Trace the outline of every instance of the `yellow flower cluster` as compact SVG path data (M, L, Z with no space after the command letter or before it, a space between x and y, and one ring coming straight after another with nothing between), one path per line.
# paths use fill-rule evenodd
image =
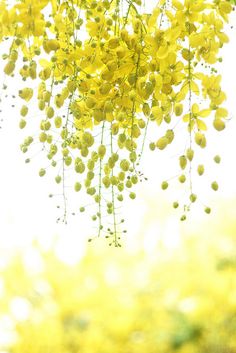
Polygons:
M146 13L141 1L135 0L120 1L60 0L21 0L9 8L3 0L0 6L0 37L2 41L10 37L9 53L3 56L6 62L4 69L5 75L14 75L18 71L26 85L18 92L24 103L21 109L20 129L27 125L28 106L24 104L37 98L39 110L43 113L43 118L39 123L40 132L38 138L47 152L47 157L58 171L55 181L62 184L66 213L65 172L72 168L78 176L74 186L76 193L84 188L88 195L92 196L98 205L98 212L91 217L99 223L98 236L102 229L116 246L120 245L116 206L127 192L132 200L137 196L131 190L142 177L142 173L137 170L149 127L157 130L157 140L150 143L150 150L163 150L174 140L176 123L183 120L189 134L188 150L193 151L192 137L194 136L196 144L203 148L206 144L205 131L207 127L206 116L217 130L223 130L228 113L222 104L226 98L220 87L220 78L213 65L221 60L219 50L229 40L224 31L224 25L234 7L227 1L196 0L172 1L159 0L151 15ZM113 222L113 229L103 230L102 213L111 215ZM186 160L182 169L191 168L193 154L189 157L186 150L182 153ZM29 146L32 142L32 138L27 138L21 146L23 152L27 152ZM166 126L166 130L163 136L159 136L159 125ZM195 202L190 179L190 202ZM43 176L47 170L41 169L39 174ZM34 88L36 83L38 87L37 95ZM212 120L212 110L215 116ZM106 189L111 190L108 195ZM164 183L166 189L168 184Z

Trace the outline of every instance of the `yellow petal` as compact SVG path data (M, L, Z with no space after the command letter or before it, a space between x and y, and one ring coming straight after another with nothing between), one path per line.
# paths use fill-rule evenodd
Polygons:
M40 58L39 63L43 68L48 68L52 67L52 63L49 61L45 59L41 59Z
M159 59L163 59L167 57L168 55L168 47L166 41L164 44L160 46L156 54L157 58Z
M228 116L228 112L227 109L223 108L219 108L216 110L215 117L216 118L226 118Z
M191 81L191 90L197 95L201 94L200 93L198 85L193 81Z
M181 2L177 0L172 0L172 6L176 8L178 10L182 10L183 8L183 4L181 4Z
M194 103L192 106L192 113L194 114L198 114L199 110L199 107L197 103Z
M152 14L149 18L148 20L148 24L149 28L151 28L155 26L156 24L157 19L160 14L160 8L159 6L157 7L153 10Z
M155 118L157 118L161 116L162 116L162 109L160 107L156 106L152 107L152 113Z
M185 122L189 122L190 118L190 114L188 113L189 114L185 114L183 117L183 121Z
M198 116L202 117L202 118L206 117L210 115L211 111L210 109L205 109L201 110L199 113L198 111Z
M206 131L207 130L207 126L204 121L200 120L202 119L197 119L196 122L197 126L199 130L203 130Z

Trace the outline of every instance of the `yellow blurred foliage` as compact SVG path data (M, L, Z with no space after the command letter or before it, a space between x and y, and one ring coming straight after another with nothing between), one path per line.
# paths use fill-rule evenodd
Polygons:
M235 254L236 242L236 222L233 212L233 203L228 203L226 208L224 204L211 219L211 223L202 221L197 228L192 224L182 233L182 245L173 250L163 249L157 252L156 257L151 257L143 249L130 253L125 249L108 248L100 242L89 246L84 257L77 265L71 266L65 264L57 257L53 249L45 251L35 241L26 253L18 252L1 268L0 291L0 352L13 353L152 353L232 353L236 352L236 258ZM230 211L220 216L223 209ZM34 265L30 266L29 258Z

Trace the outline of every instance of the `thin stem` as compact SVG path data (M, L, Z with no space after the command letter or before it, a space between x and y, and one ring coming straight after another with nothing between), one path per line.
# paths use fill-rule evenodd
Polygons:
M116 224L117 226L116 220L115 203L114 187L112 183L112 197L113 213L113 219L114 235L114 240L115 246L118 246L117 231ZM111 155L113 152L113 147L112 134L112 130L110 127L110 141L111 151ZM111 174L113 178L113 168Z
M67 201L65 189L65 157L63 157L62 174L62 180L63 196L64 212L63 219L63 223L64 221L66 225L67 223Z
M98 237L100 236L102 228L102 215L101 204L102 186L102 160L100 157L99 162L99 222ZM103 143L104 131L105 123L104 121L102 127L101 142L101 146Z
M188 56L189 54L188 61L188 78L189 96L188 102L189 104L189 147L191 150L192 144L192 117L193 119L192 112L192 97L191 78L191 51L190 42L189 40L188 51ZM192 195L192 188L193 190L192 181L192 163L190 159L189 169L190 187L190 192ZM189 26L189 33L188 33L190 37L190 24Z

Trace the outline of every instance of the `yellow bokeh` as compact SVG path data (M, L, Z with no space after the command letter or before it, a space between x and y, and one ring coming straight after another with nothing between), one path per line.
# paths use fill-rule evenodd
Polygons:
M75 265L64 264L55 253L58 239L50 250L46 250L36 241L24 251L14 253L5 265L1 267L0 336L1 352L33 353L48 352L67 353L80 352L89 353L158 352L163 353L234 352L236 348L235 330L236 286L236 277L235 238L236 224L233 211L234 200L228 200L217 206L210 222L208 218L202 218L196 227L197 220L187 223L180 229L179 243L163 242L160 237L152 252L146 251L142 244L145 239L144 233L139 235L140 244L135 251L125 247L120 249L108 248L106 242L99 241L89 244L82 259ZM165 211L159 216L150 207L147 219L143 220L143 229L147 229L152 222L157 225L159 220L164 224L170 222L170 218ZM157 237L161 236L157 230Z

